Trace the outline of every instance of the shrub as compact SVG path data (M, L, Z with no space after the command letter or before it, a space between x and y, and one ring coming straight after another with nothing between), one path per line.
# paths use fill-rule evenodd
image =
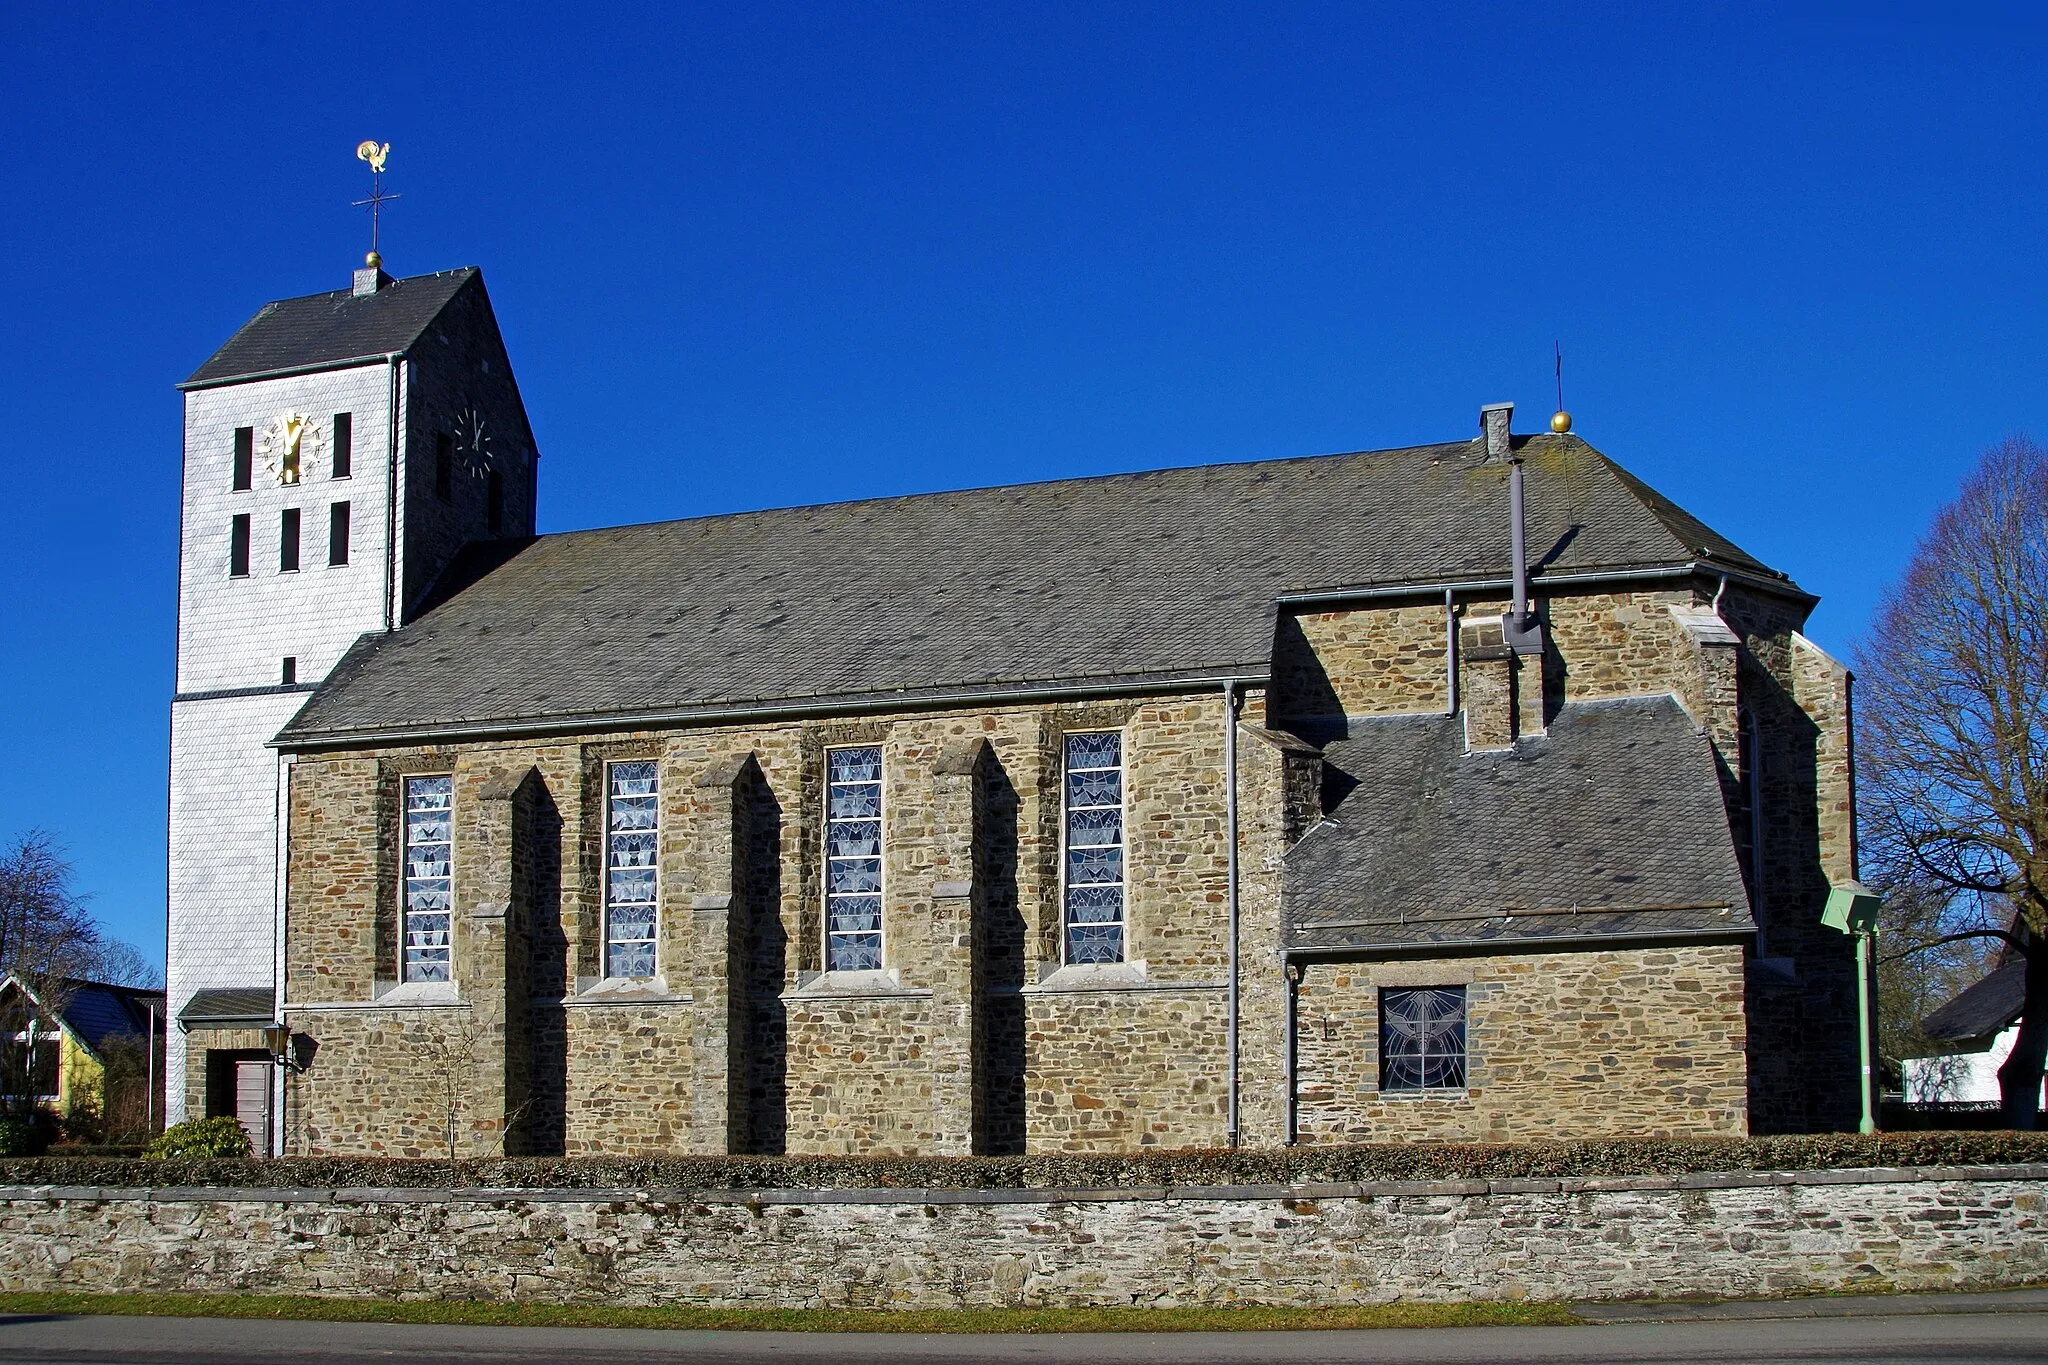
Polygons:
M229 1116L189 1120L170 1126L145 1149L143 1156L154 1159L203 1159L245 1157L252 1155L252 1146L247 1133L237 1119Z
M40 1155L44 1151L46 1135L40 1125L28 1120L16 1118L0 1118L0 1157L28 1157Z
M1399 1180L1534 1178L1577 1176L1672 1176L1691 1173L1895 1167L2048 1164L2048 1132L2001 1131L1807 1135L1751 1138L1621 1139L1496 1145L1423 1143L1086 1155L1053 1153L1021 1157L637 1156L461 1160L335 1157L157 1162L148 1167L111 1157L59 1156L0 1161L0 1184L130 1186L679 1189L1037 1188L1056 1187L1127 1188Z

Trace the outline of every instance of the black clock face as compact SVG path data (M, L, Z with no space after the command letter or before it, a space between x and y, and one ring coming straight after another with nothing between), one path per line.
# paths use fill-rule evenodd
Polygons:
M495 458L490 431L486 419L474 409L467 409L457 417L455 423L455 445L458 457L465 469L472 474L482 476L495 465Z

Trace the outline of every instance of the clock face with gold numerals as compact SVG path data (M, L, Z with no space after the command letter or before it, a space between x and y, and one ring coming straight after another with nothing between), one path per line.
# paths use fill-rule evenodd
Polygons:
M260 447L265 469L279 485L288 486L299 484L305 466L316 459L324 442L324 436L311 417L300 412L284 412L274 417L263 431Z

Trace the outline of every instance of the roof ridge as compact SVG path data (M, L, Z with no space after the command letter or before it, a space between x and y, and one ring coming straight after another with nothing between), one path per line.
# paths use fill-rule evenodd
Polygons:
M1221 470L1313 464L1317 462L1418 454L1422 452L1476 447L1476 439L1409 446L1321 453L1310 455L1210 461L1201 463L984 485L756 508L737 509L725 512L541 533L534 538L543 541L618 531L724 521L742 517L898 504L926 500L1068 486L1094 486L1120 481Z
M259 307L255 316L260 317L269 310L284 305L337 296L354 296L351 287L343 287L327 290L318 290L303 294L269 300ZM386 289L420 281L431 280L464 273L481 273L481 266L467 265L439 271L424 272L418 275L392 278Z

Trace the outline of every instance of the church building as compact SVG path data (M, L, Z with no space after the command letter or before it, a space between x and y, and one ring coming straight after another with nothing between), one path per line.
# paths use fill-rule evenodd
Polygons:
M1854 953L1819 917L1830 886L1855 877L1848 672L1799 632L1816 599L1645 485L1569 428L1517 435L1508 404L1432 446L1196 467L535 535L536 447L478 270L393 280L374 261L344 290L268 304L187 381L178 689L172 710L170 1113L239 1112L279 1154L1011 1153L1375 1141L1707 1135L1853 1128L1860 1110Z

